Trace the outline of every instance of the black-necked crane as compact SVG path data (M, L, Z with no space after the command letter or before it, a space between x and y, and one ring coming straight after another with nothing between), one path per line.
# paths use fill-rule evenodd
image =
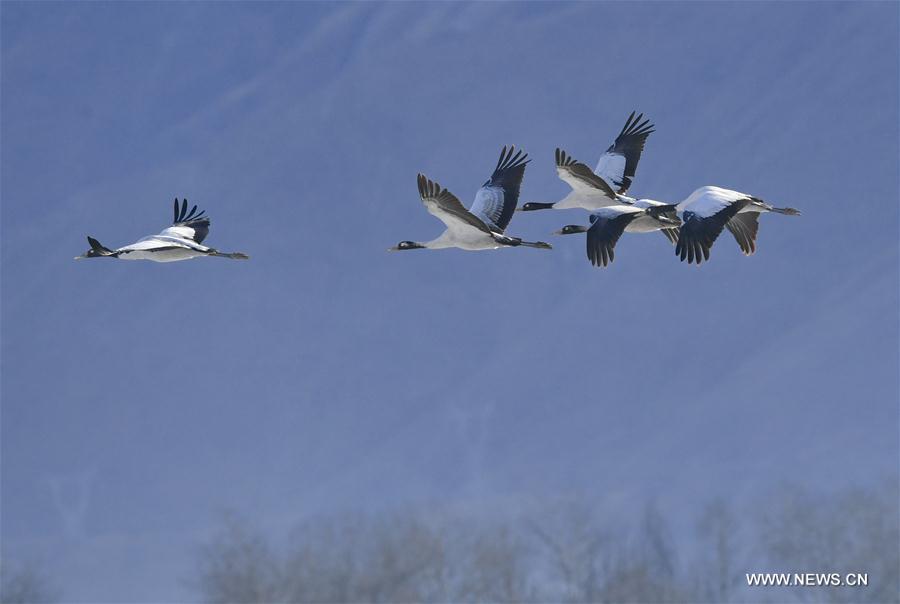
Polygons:
M607 206L631 203L633 199L624 195L632 184L647 137L654 132L654 126L641 114L636 116L633 111L615 140L601 157L594 171L581 162L566 162L568 155L560 149L556 150L556 161L558 177L571 187L572 191L562 199L556 202L529 202L520 207L519 211L532 211L546 209L566 209L581 208L591 211Z
M91 249L75 259L104 257L128 260L148 260L156 262L172 262L206 256L212 256L236 259L249 259L246 254L239 252L224 253L201 244L209 232L210 220L203 211L197 212L196 204L188 213L186 198L180 205L176 197L174 205L174 215L173 224L156 235L145 237L134 243L115 249L110 249L104 246L95 238L87 236Z
M525 168L528 162L527 155L511 146L504 147L491 178L478 190L471 208L467 210L457 197L437 183L420 173L417 178L419 194L426 210L445 224L446 230L437 238L427 242L403 241L389 250L396 251L418 249L433 249L458 248L471 251L522 246L546 249L552 249L549 244L542 242L531 242L507 235L505 231L514 213Z

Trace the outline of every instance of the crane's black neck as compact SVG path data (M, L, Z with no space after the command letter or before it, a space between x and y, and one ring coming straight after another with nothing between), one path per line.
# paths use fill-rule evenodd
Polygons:
M536 202L529 202L522 207L522 211L531 211L548 209L552 209L555 204L554 203Z

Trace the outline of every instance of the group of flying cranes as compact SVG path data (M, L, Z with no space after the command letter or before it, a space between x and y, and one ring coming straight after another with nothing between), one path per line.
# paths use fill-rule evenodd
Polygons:
M420 197L427 210L446 225L446 230L434 240L425 242L402 241L390 250L459 248L466 250L480 250L522 246L551 250L549 243L525 241L505 233L515 211L582 208L590 212L590 225L567 225L555 233L559 235L586 233L587 256L593 265L605 267L613 261L615 245L624 232L642 233L660 231L675 245L675 253L683 261L699 264L709 259L711 247L725 227L732 233L745 255L755 253L759 214L767 212L799 216L799 211L792 208L778 208L750 195L713 186L700 187L679 204L669 204L649 199L638 199L625 195L632 183L647 137L655 130L648 120L632 112L618 136L600 159L594 171L559 148L555 152L557 175L573 189L566 197L554 203L530 202L516 208L526 165L531 161L523 151L505 147L489 180L477 191L472 206L467 210L457 197L437 183L419 173L417 180ZM247 259L247 255L240 252L224 253L202 244L209 231L210 219L194 205L189 212L187 199L180 202L175 198L173 224L161 232L117 249L108 249L89 235L90 250L75 259L102 257L170 262L206 256Z
M543 242L528 242L504 233L515 211L580 208L590 211L590 225L568 225L553 234L562 235L586 233L586 249L588 258L594 266L606 266L613 261L615 245L624 232L642 233L660 231L675 245L675 254L683 261L699 264L710 258L710 248L725 227L732 233L744 254L749 255L755 253L759 214L767 212L799 216L799 211L792 208L778 208L748 194L712 186L700 187L679 204L669 204L649 199L638 199L625 195L631 185L647 138L655 130L648 120L632 112L618 136L600 159L594 171L558 147L555 152L557 175L572 188L568 195L555 203L530 202L516 208L526 164L530 161L522 151L504 147L491 178L478 190L471 208L467 210L456 196L422 174L418 174L418 186L421 199L427 210L448 227L438 238L428 242L403 241L390 250L458 248L466 250L479 250L521 246L550 249L550 245Z

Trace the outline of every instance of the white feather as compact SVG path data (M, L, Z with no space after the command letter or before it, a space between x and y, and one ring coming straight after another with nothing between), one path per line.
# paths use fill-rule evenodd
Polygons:
M690 211L700 218L709 218L739 200L749 198L748 194L713 186L705 186L697 189L677 206L678 215L682 216L683 212Z
M502 215L505 196L502 188L498 186L484 186L478 190L470 210L471 213L476 216L488 225L500 229L493 217Z
M604 153L600 158L594 171L598 175L604 179L614 190L618 190L619 186L615 183L620 183L623 181L626 159L623 155L610 153Z

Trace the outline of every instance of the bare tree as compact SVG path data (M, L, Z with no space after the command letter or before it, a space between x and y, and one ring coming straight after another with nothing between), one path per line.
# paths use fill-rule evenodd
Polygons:
M57 592L50 582L39 569L37 563L12 564L4 560L0 565L0 604L42 604L55 602L58 598Z
M235 603L275 602L283 600L283 595L280 564L266 540L261 533L233 515L227 515L220 531L203 549L198 570L198 586L206 601L216 603Z
M422 601L441 597L445 570L445 543L441 532L414 515L404 514L383 519L372 526L370 543L366 550L366 562L367 572L362 576L360 584L361 600L369 602L401 602Z
M697 594L679 580L676 550L667 522L655 504L651 502L646 505L640 522L630 541L625 539L615 544L610 557L611 561L599 600L609 602L681 602L698 600Z
M360 517L349 516L339 523L328 518L315 523L306 523L294 532L294 542L287 557L284 575L287 602L352 602L358 599L359 576L363 571L359 552L363 545L364 523Z
M453 601L468 602L516 602L531 601L535 599L534 587L530 584L527 554L527 545L515 529L506 523L473 531L471 526L461 528L467 534L462 551L457 551L453 572L461 578L452 591Z
M900 563L896 484L879 490L852 490L825 496L796 488L783 490L776 499L756 503L766 511L749 533L726 502L717 499L701 510L694 547L701 552L688 557L676 545L666 518L655 505L648 505L635 524L622 525L605 518L586 500L553 501L519 517L489 517L409 510L395 513L315 519L298 527L286 548L276 549L257 531L229 516L222 530L202 549L197 588L209 602L309 602L349 604L367 602L730 602L764 598L897 603ZM790 589L761 592L748 591L740 577L755 570L785 572L868 572L871 580L868 588ZM753 546L765 568L746 569Z
M796 486L787 488L777 497L775 505L760 518L760 546L771 567L793 572L868 572L870 582L867 587L843 587L818 590L794 588L788 590L795 599L811 599L835 602L898 602L900 598L900 531L898 525L896 482L883 484L880 489L853 489L825 496Z
M546 599L568 602L597 602L603 589L604 574L609 565L605 555L606 535L600 526L598 515L588 503L582 500L557 501L528 520L527 525L532 536L536 539L538 551L544 561L546 578L540 594Z
M705 506L697 525L697 532L704 554L700 557L698 565L700 573L694 579L700 587L704 600L712 602L733 602L734 591L739 584L739 523L728 503L723 499L717 498Z
M295 532L293 545L284 567L285 589L288 601L305 602L365 602L432 601L447 599L448 577L446 540L441 528L412 513L379 516L375 519L355 518L308 523Z

